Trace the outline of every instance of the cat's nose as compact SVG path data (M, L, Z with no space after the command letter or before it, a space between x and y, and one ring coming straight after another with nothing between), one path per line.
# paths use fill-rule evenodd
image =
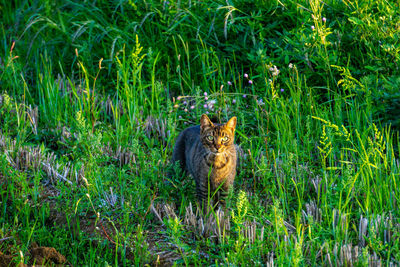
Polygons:
M221 145L220 144L216 144L215 146L218 151L221 147Z

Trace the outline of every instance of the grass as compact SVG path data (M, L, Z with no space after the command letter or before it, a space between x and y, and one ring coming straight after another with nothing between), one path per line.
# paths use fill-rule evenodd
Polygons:
M314 266L400 264L399 164L400 138L399 52L399 5L388 1L221 1L217 0L197 1L20 1L1 1L0 104L0 265L43 264L37 254L38 248L56 248L59 258L47 256L47 264L138 266L149 265L268 265ZM198 124L201 114L208 113L215 122L224 122L232 116L238 117L236 142L240 147L237 176L227 209L203 216L197 210L193 179L179 174L169 162L176 137L185 127Z

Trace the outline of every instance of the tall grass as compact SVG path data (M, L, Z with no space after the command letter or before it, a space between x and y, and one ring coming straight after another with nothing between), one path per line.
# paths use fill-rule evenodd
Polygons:
M398 264L400 260L399 217L399 85L398 4L385 1L217 1L146 1L78 2L22 1L2 1L0 11L3 16L0 59L0 250L13 263L35 264L34 247L53 247L73 265L215 265L359 265ZM223 122L234 115L238 117L236 141L240 148L237 176L227 209L202 214L197 210L193 180L168 163L176 137L184 127L197 124L202 113L207 113L215 122Z

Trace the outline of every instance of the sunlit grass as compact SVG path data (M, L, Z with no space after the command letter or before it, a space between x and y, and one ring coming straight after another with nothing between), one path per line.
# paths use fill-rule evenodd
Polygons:
M395 30L399 22L398 5L386 2L254 1L164 1L154 2L126 1L98 3L64 1L59 7L47 1L15 2L15 7L3 0L1 13L15 13L15 17L7 15L1 28L3 48L0 57L0 250L14 266L20 262L35 264L34 247L53 247L68 259L64 264L97 266L102 265L255 265L282 266L396 264L400 262L399 193L400 160L398 71L399 49ZM217 123L235 115L238 119L236 142L239 147L239 165L234 187L226 210L214 210L205 215L197 209L193 179L182 175L169 161L176 136L186 127L197 124L202 113L206 113Z

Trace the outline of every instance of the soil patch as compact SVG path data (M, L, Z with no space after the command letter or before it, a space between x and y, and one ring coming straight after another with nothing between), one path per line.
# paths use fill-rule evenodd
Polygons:
M14 266L12 265L11 265L13 258L14 257L10 255L6 255L1 252L0 253L0 266Z
M31 258L30 263L33 264L37 265L54 264L62 264L66 263L66 258L55 249L56 248L50 247L39 247L35 248L31 248L30 250Z
M30 255L29 265L39 265L39 266L43 265L66 264L67 262L66 257L61 254L53 247L33 247L29 249L29 257ZM0 266L15 266L15 262L19 261L19 255L7 255L0 252ZM28 266L28 265L19 263L17 266Z

